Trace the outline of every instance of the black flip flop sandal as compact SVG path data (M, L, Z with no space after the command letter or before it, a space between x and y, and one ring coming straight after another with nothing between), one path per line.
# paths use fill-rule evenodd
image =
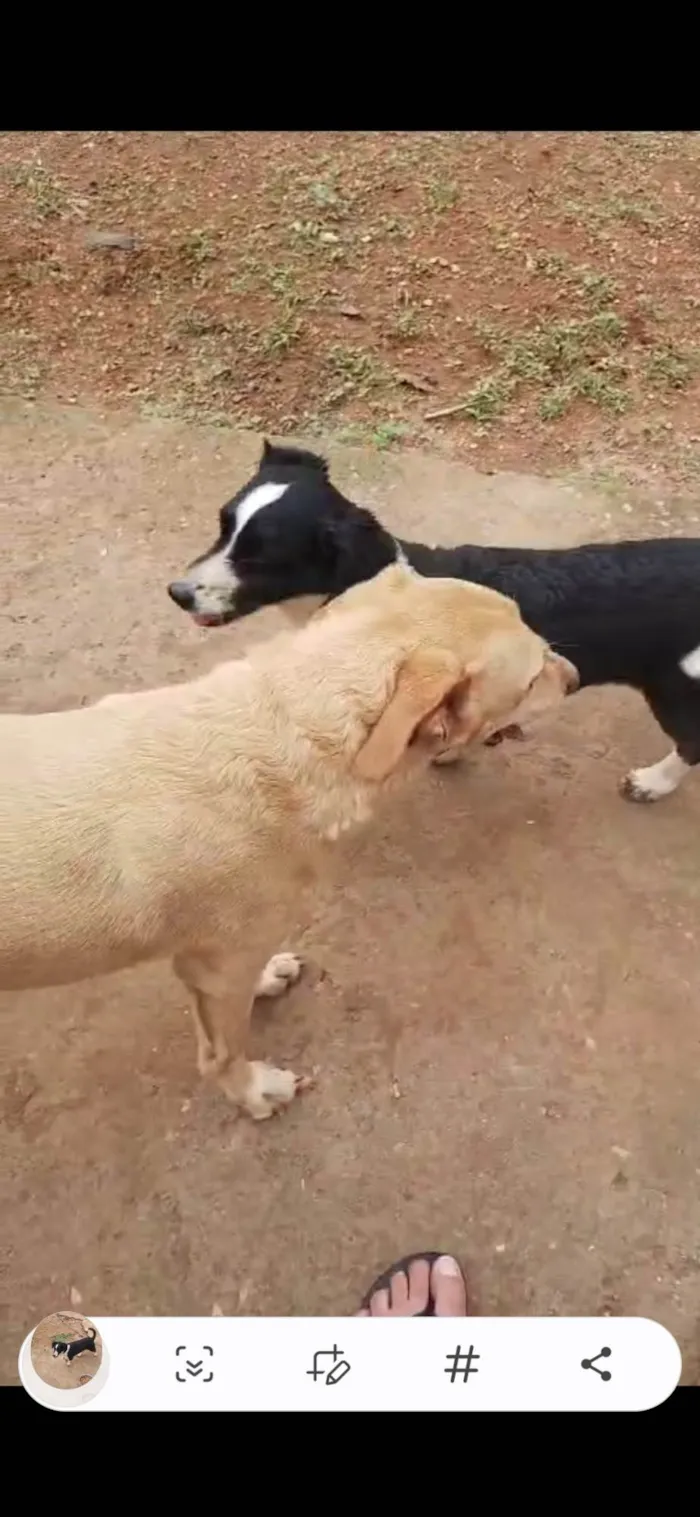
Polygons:
M403 1272L408 1280L408 1269L410 1264L418 1260L425 1260L431 1268L438 1259L445 1256L454 1257L447 1251L418 1251L401 1259L379 1275L364 1296L360 1304L360 1310L369 1310L371 1300L380 1289L389 1289L392 1278L399 1272ZM435 1316L434 1301L429 1297L428 1306L424 1311L411 1314L415 1316ZM466 1289L466 1280L460 1267L460 1271Z

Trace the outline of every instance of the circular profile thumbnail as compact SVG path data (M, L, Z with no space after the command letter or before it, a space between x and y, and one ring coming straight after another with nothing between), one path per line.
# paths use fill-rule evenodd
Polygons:
M98 1394L106 1380L108 1371L108 1358L100 1332L90 1319L74 1311L58 1311L44 1318L23 1343L19 1358L19 1373L24 1387L34 1399L47 1406L66 1409L83 1404Z

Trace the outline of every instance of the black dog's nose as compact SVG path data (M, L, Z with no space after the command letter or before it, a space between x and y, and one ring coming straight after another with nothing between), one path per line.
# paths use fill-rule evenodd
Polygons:
M185 581L176 581L169 584L168 589L169 595L178 606L185 611L190 611L194 608L195 602L195 594L190 584Z

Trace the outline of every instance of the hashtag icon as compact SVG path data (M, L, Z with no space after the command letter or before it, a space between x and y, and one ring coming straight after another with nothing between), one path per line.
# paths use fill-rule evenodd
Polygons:
M447 1363L444 1373L450 1376L450 1381L453 1385L459 1376L466 1383L470 1374L479 1372L473 1361L481 1356L476 1354L472 1345L467 1351L462 1351L460 1344L454 1353L446 1355Z

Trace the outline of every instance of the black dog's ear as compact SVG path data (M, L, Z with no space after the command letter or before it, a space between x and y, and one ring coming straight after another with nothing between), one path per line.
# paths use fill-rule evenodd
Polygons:
M266 437L263 442L263 449L259 465L260 469L264 467L274 467L290 469L306 469L320 474L328 480L328 464L324 458L309 451L292 447L279 446L269 442Z

